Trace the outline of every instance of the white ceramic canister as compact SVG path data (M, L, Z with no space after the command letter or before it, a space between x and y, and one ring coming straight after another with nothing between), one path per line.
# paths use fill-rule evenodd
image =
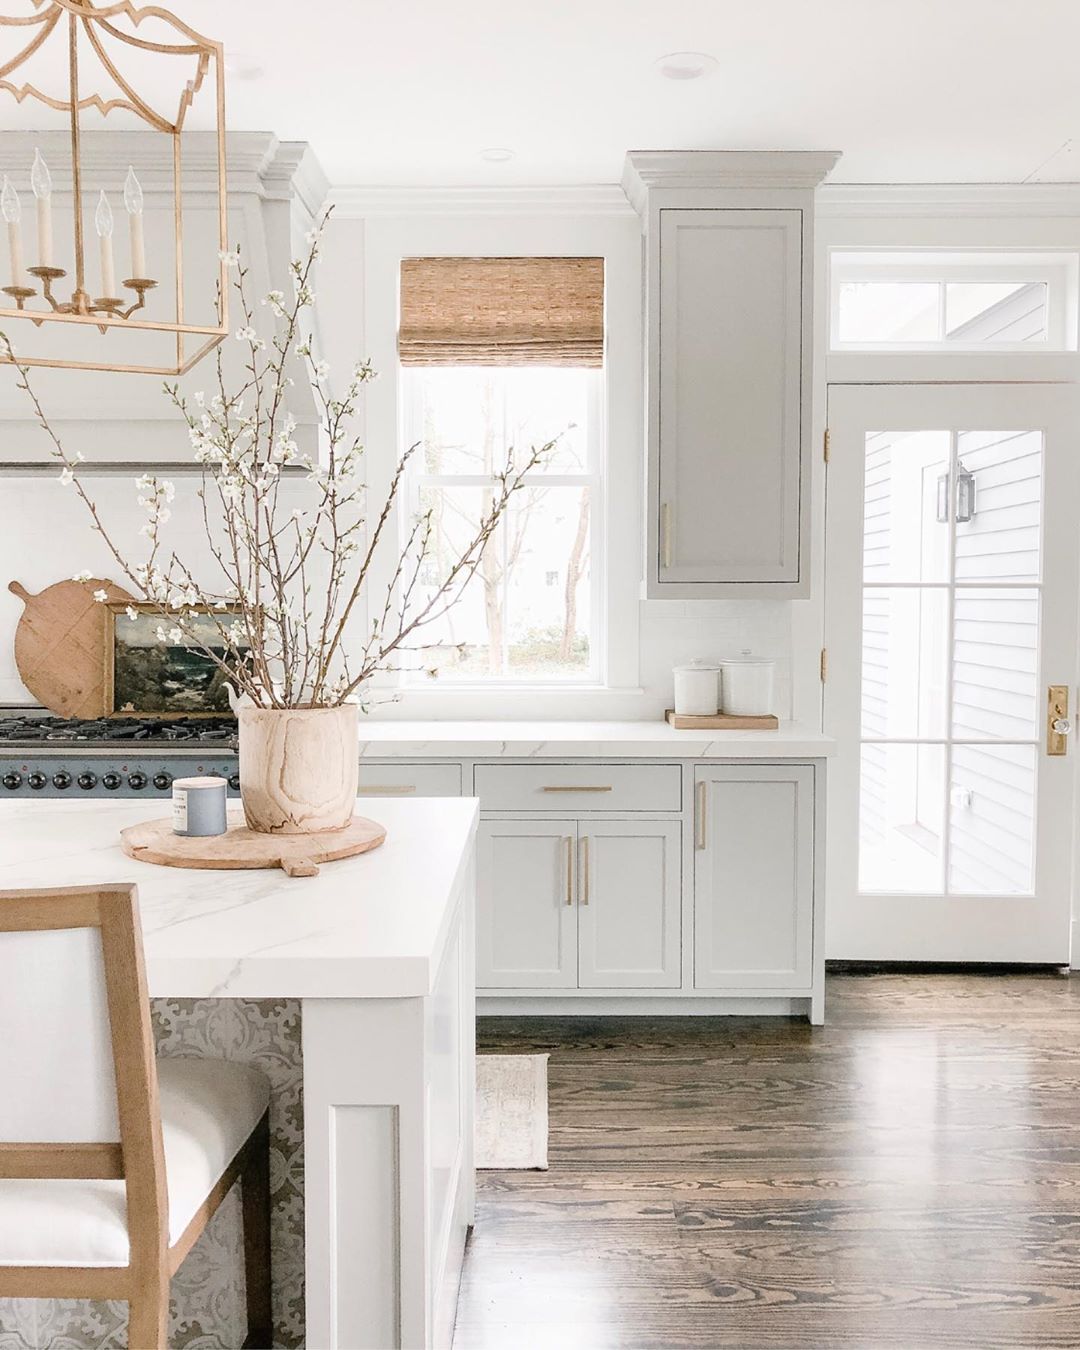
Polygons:
M758 716L771 715L774 711L775 662L771 659L742 658L721 661L722 705L723 713L742 716Z
M676 714L691 716L715 716L719 710L720 694L720 667L713 663L697 659L687 665L674 668L674 709Z

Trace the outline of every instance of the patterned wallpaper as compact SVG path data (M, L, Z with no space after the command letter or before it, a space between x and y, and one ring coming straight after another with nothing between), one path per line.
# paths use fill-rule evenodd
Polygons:
M299 1002L288 1000L154 1000L153 1017L159 1055L213 1057L256 1066L271 1080L271 1169L275 1347L302 1347L304 1338L303 1153L302 1075ZM169 1338L171 1350L236 1350L246 1335L241 1217L238 1188L234 1188L172 1281ZM0 1300L0 1350L125 1350L127 1310L124 1302Z

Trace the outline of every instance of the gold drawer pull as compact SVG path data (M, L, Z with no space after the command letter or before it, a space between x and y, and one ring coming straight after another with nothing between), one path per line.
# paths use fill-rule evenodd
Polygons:
M568 907L573 905L573 875L574 867L573 840L571 836L564 837L566 864L566 898L565 902Z
M581 902L584 906L588 906L590 901L590 861L589 836L582 836L580 841L581 863L581 888L582 898Z
M706 845L707 795L707 782L703 780L698 782L696 786L695 819L695 845L698 850L704 850Z
M613 789L612 785L545 785L541 790L545 792L553 793L574 792L601 793L611 792Z
M365 785L358 788L358 795L383 795L387 796L398 795L407 795L413 793L417 790L415 785Z

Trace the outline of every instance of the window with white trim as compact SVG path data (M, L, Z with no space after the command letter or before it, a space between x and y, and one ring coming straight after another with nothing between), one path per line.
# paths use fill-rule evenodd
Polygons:
M558 437L556 446L513 499L461 601L427 631L421 670L437 671L441 680L470 682L595 683L600 679L600 574L602 506L603 391L602 370L583 367L434 366L401 369L403 444L420 444L412 460L409 487L414 512L432 510L434 530L427 584L434 586L491 503L497 473L515 449L523 459L530 448Z
M906 250L902 251L836 250L830 254L830 347L833 352L1072 351L1077 349L1077 254L1068 252L1046 253Z

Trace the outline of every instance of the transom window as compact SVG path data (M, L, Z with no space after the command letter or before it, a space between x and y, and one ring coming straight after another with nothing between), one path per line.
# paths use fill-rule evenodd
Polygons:
M1076 350L1077 341L1077 255L1069 253L1017 254L848 251L834 251L831 256L830 346L833 351L885 351Z

